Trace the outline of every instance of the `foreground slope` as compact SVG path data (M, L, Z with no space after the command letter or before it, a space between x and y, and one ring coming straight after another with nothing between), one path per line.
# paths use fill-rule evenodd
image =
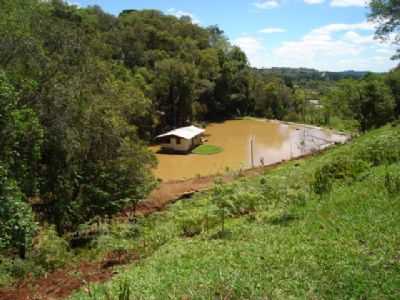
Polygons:
M392 125L371 132L357 139L351 144L333 149L318 157L298 162L292 162L255 179L240 179L232 184L224 185L217 184L213 192L197 195L192 199L175 204L168 210L131 224L114 224L114 228L97 240L97 245L130 251L141 251L144 258L137 264L125 269L109 283L84 288L71 299L266 299L311 298L324 299L339 298L398 299L400 295L400 127Z

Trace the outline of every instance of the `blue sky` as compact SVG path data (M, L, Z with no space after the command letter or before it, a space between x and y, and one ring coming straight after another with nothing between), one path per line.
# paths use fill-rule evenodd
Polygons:
M223 30L232 43L241 47L246 53L252 66L259 67L306 67L332 71L355 70L386 71L394 67L397 63L390 60L391 55L395 52L395 47L389 43L383 43L373 39L375 25L367 21L367 0L215 0L72 0L68 2L83 6L98 4L106 11L117 15L122 9L142 9L147 8L158 9L168 14L179 16L186 15L191 16L194 22L202 26L217 25Z

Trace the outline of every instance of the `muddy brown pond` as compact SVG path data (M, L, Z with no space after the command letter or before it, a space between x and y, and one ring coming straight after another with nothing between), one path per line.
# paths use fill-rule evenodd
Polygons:
M155 152L159 162L158 166L154 171L155 176L165 181L188 179L198 176L210 175L254 167L263 165L267 165L301 156L330 146L336 143L344 143L349 138L345 135L314 127L265 120L249 119L242 119L210 124L206 129L205 138L207 144L218 146L224 149L222 153L211 155L206 155L186 154L188 155L158 153L159 147L150 148Z

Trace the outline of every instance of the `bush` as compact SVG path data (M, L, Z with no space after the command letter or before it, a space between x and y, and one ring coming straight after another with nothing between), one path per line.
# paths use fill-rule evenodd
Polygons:
M395 129L393 134L381 135L377 138L373 138L369 141L363 144L361 148L353 155L358 158L367 161L376 166L389 163L392 163L400 161L400 135L399 131Z
M193 237L204 232L205 232L219 224L218 211L216 213L214 205L212 208L208 207L204 210L193 210L180 212L178 217L176 220L178 228L182 236L189 237Z
M343 156L340 156L325 164L316 170L312 184L312 188L315 193L321 195L325 193L330 192L333 184L335 180L354 180L357 176L370 167L370 164L364 161L359 159L355 159Z
M0 249L17 249L21 258L25 258L26 249L31 245L31 240L35 233L37 228L31 208L24 200L24 196L19 189L16 182L10 178L6 169L0 164Z
M34 277L39 276L45 273L45 271L42 267L37 265L33 260L27 259L23 260L18 258L12 259L3 258L5 259L0 259L0 285L8 285L16 279L20 279L30 275Z
M239 184L232 184L225 186L217 186L214 191L213 195L214 195L215 204L220 208L224 208L227 214L231 216L236 216L245 215L251 213L255 211L258 205L260 205L264 197L259 191L247 189L243 189Z
M233 184L222 186L219 182L215 187L212 195L212 199L217 209L215 213L220 219L221 229L220 233L224 235L225 222L225 218L250 214L256 211L261 202L264 198L259 191L253 190L243 189L243 184Z
M2 256L0 256L0 288L3 287L7 286L12 282L12 278L11 275L8 270L9 270L8 266L10 265L11 261L10 259Z
M33 260L36 264L41 266L47 271L52 271L62 267L68 263L72 257L71 253L69 251L69 246L67 241L60 237L58 235L54 227L52 226L42 230L35 240L33 252Z
M399 170L398 168L394 170L390 170L386 169L385 178L385 186L388 192L393 195L399 195L400 193L400 175Z
M180 225L182 232L183 236L188 237L193 237L199 234L203 231L203 223L206 221L202 219L187 218L185 218L180 220Z

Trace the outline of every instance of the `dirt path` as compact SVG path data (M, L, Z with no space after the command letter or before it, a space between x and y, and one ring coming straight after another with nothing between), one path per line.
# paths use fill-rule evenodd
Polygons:
M64 299L80 288L90 283L95 283L109 281L116 273L113 266L120 266L130 264L140 259L140 255L133 253L110 253L101 262L82 262L78 265L68 268L60 269L41 278L35 279L28 278L8 289L0 289L0 300L53 300ZM139 204L136 209L136 214L147 215L155 212L164 210L169 205L181 199L188 197L197 192L204 191L212 188L216 179L219 178L224 182L230 182L239 178L231 173L229 175L200 177L182 181L169 182L161 183L159 187L151 193L147 199ZM259 175L269 170L276 168L286 161L283 161L272 165L243 171L240 173L244 177L251 177ZM127 209L119 215L119 218L125 219L133 213L133 209ZM295 159L297 160L316 155L317 153L302 156Z

